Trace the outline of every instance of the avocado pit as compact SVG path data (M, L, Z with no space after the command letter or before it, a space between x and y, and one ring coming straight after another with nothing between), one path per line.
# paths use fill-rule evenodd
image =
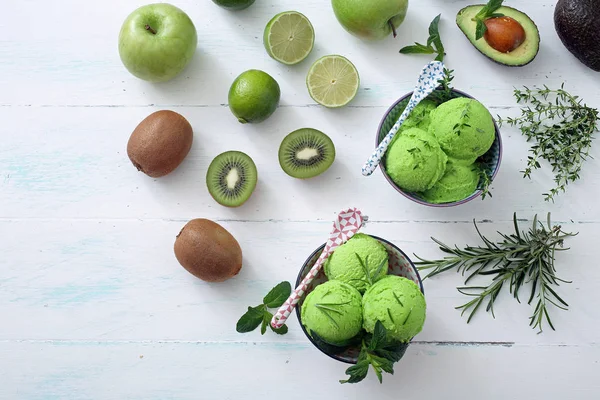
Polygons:
M510 53L519 47L526 40L526 33L522 25L516 20L510 17L504 16L487 19L484 23L485 23L487 29L484 35L485 41L494 49L503 53Z

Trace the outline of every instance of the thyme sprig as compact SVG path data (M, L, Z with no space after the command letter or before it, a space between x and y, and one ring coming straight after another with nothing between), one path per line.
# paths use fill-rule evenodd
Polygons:
M440 249L450 255L442 259L429 260L416 256L419 260L416 264L420 270L432 270L425 279L453 269L466 275L465 286L457 288L460 293L474 298L456 309L462 310L462 314L469 313L467 324L485 302L485 309L495 317L494 304L503 287L508 287L509 291L519 303L520 290L527 285L531 288L527 303L532 305L533 299L538 300L530 319L530 325L533 329L538 328L541 334L545 322L555 331L548 309L553 306L567 311L568 305L559 295L556 290L560 283L571 283L556 276L555 261L555 252L566 250L563 246L565 239L577 234L564 232L559 224L552 226L549 213L546 225L538 221L537 216L534 217L532 226L526 231L520 231L516 214L513 215L514 233L506 234L498 232L503 239L495 243L482 235L474 220L475 228L484 245L480 246L467 246L463 249L449 246L434 238L431 239L439 245ZM492 276L492 281L486 286L466 286L468 282L476 276Z
M572 95L564 90L564 83L558 90L549 89L545 84L542 88L531 88L514 89L514 95L518 103L527 104L521 108L521 116L514 118L497 118L500 126L504 124L518 127L522 134L526 137L528 142L534 142L530 149L526 168L522 172L525 178L531 178L532 172L541 168L540 159L546 160L550 165L554 174L555 187L543 194L546 201L553 201L558 194L566 191L567 185L579 179L582 168L583 162L588 159L594 133L598 131L599 114L597 109L589 107L577 96Z
M454 70L449 70L451 69L443 68L444 76L437 82L440 86L441 91L439 95L440 104L449 100L450 100L454 97L453 93L453 89L451 84L454 78Z

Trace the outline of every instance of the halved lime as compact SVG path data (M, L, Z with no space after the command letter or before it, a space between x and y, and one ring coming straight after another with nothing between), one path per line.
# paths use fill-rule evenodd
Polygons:
M328 55L317 60L311 67L308 73L306 81L310 96L318 103L326 107L332 108L336 108L344 106L350 102L355 96L358 90L360 81L358 72L355 67L349 60L342 56L336 55Z
M268 23L265 28L263 38L264 45L267 52L272 58L284 64L289 65L297 64L306 58L312 50L314 43L314 30L312 25L308 19L301 13L294 11L289 11L280 13L273 17Z

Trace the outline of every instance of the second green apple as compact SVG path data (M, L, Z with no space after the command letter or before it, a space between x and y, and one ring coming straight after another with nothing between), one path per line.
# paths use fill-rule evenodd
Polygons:
M404 20L408 9L408 0L332 0L332 6L336 17L345 30L355 36L365 40L380 40L385 38L392 34L396 37L396 30Z

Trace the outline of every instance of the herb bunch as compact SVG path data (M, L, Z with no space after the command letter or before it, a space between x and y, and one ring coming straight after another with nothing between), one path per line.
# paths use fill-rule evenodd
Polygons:
M253 331L261 324L261 335L264 335L268 326L275 333L282 335L288 333L288 328L285 324L276 329L271 326L270 322L274 315L267 309L272 308L278 308L287 300L291 293L291 283L284 281L275 286L263 299L263 303L255 307L249 307L245 314L239 319L236 325L236 331L239 333L245 333Z
M487 28L484 21L490 18L502 17L505 15L495 11L502 6L503 0L489 0L488 2L472 20L476 23L476 34L475 39L477 40L481 39L486 34Z
M506 234L498 232L503 239L495 243L482 235L474 220L475 228L484 245L480 246L467 246L463 249L449 246L434 238L431 239L439 245L440 249L450 255L442 259L428 260L415 256L420 260L416 264L420 270L433 269L424 279L453 269L467 276L464 286L457 288L459 292L474 299L456 308L462 311L461 316L469 311L468 324L479 308L485 303L485 309L494 316L494 304L503 287L507 287L512 296L520 303L519 293L527 284L530 288L527 304L531 304L537 298L537 302L530 320L530 325L533 329L538 328L541 334L545 322L555 331L548 309L553 306L564 310L568 310L568 305L559 295L555 289L561 283L571 283L556 276L555 261L555 252L568 249L563 247L564 240L577 234L563 232L560 225L552 225L548 213L546 225L538 221L537 216L534 217L532 226L526 231L520 231L516 214L513 215L514 233ZM477 276L482 277L493 277L487 286L466 286L469 281Z
M389 340L387 336L387 331L381 322L377 321L372 335L366 335L363 339L360 353L356 364L348 368L345 372L348 376L346 380L340 380L340 383L357 383L365 379L368 374L370 366L375 373L380 383L382 383L383 379L382 373L385 372L390 374L394 373L393 365L400 360L406 351L407 344Z
M439 25L441 14L433 19L429 27L429 36L425 45L416 42L412 45L404 47L398 51L402 54L437 54L435 60L439 61L443 61L445 53L444 47L439 32Z
M534 143L531 147L526 169L522 171L525 178L530 178L533 171L541 168L540 158L550 163L554 176L555 187L543 194L546 201L552 201L561 192L565 192L567 185L579 179L583 162L590 157L589 153L594 133L598 130L599 113L597 109L589 107L577 96L572 95L564 90L564 83L558 90L552 90L545 86L531 89L527 87L514 90L514 95L518 103L526 103L530 104L521 108L521 116L516 118L497 119L501 127L504 124L517 127L526 138Z

